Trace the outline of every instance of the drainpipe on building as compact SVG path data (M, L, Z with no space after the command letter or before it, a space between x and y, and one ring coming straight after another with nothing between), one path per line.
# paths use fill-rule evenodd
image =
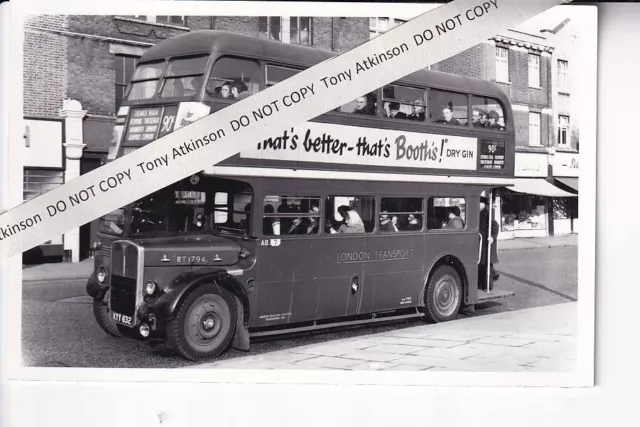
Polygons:
M82 109L80 102L69 99L63 100L63 107L60 111L61 116L65 122L65 140L63 143L65 150L65 160L64 183L68 182L80 176L80 161L83 151L86 146L83 139L83 120L88 111ZM76 228L64 234L64 240L65 260L73 262L79 262L80 242L80 229Z

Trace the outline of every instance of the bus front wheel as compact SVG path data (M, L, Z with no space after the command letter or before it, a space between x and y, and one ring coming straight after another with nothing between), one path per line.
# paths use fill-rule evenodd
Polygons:
M117 327L116 323L112 320L108 304L107 303L109 296L108 291L102 299L93 298L93 313L96 320L101 329L109 335L116 337L120 337L121 335Z
M448 321L456 318L462 302L462 286L459 274L454 268L446 265L441 265L435 270L428 281L425 294L425 314L427 321L436 323Z
M227 349L234 335L237 317L237 310L233 296L223 288L214 284L207 284L197 288L187 296L180 306L174 318L167 323L167 340L170 347L184 358L192 360L218 356Z

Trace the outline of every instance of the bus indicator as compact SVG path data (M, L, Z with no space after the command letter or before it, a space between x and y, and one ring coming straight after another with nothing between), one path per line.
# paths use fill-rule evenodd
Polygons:
M159 128L160 120L161 108L144 108L133 110L131 118L130 118L127 132L126 141L151 141L155 139Z
M478 169L483 170L503 170L505 167L505 141L480 140L479 143Z

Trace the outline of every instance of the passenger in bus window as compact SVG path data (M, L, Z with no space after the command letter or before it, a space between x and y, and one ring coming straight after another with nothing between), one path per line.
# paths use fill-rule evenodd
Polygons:
M405 113L400 112L400 104L396 102L391 102L389 103L385 103L385 109L387 116L387 117L391 118L400 119L406 119L407 117ZM388 105L388 110L387 108Z
M185 90L184 92L184 96L192 96L197 95L199 94L202 87L202 77L198 76L197 77L193 77L190 82L191 86L190 88Z
M366 97L362 96L364 97L360 97L355 100L356 104L356 107L354 111L355 114L368 114L367 109L367 102Z
M238 100L243 99L251 94L248 93L248 88L243 82L239 81L235 81L231 86L230 93L231 91L231 97L234 99Z
M380 218L380 230L383 232L398 232L397 221L397 217L390 218L387 211L382 211Z
M443 107L442 111L443 115L442 123L445 124L451 125L455 125L459 126L461 124L460 123L457 119L453 117L453 108L452 103L449 103L449 105Z
M297 217L293 219L293 220L287 234L305 234L306 230L303 223L302 218L298 217Z
M220 87L216 89L218 97L226 99L229 99L231 95L231 87L229 83L223 83Z
M310 213L314 215L314 216L309 217L309 222L307 228L306 234L317 234L319 229L319 217L316 215L319 215L319 209L317 206L313 206L310 210Z
M355 210L350 208L347 206L339 206L338 211L345 222L338 228L338 233L365 233L365 229L364 224L359 214Z
M263 233L266 235L280 235L280 223L278 218L272 217L264 217L263 220ZM271 214L275 213L275 209L271 204L267 204L264 208L264 214Z
M451 229L464 229L465 225L460 215L460 208L457 206L451 206L449 209L449 219L446 225L446 228Z
M500 129L500 124L499 126L498 122L500 118L498 113L494 110L493 110L489 112L488 117L488 128L493 129Z
M422 226L420 222L420 215L414 214L409 214L408 216L408 220L407 231L418 231L422 229Z
M420 99L416 99L415 101L417 105L413 105L412 108L412 113L407 117L409 120L420 121L424 121L426 115L424 106L418 104L424 102Z
M480 128L484 128L485 126L485 118L484 120L485 115L484 111L478 108L474 108L472 111L472 121L473 127Z

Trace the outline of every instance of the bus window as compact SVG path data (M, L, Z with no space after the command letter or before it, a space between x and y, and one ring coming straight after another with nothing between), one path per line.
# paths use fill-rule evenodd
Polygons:
M265 77L266 87L268 88L293 76L300 72L300 70L295 69L281 66L267 65L265 71L266 76Z
M222 224L227 222L228 216L228 193L222 192L216 192L214 196L214 224Z
M318 234L319 230L320 214L320 197L270 196L266 196L264 200L263 215L263 233L265 236L284 235L313 235Z
M430 197L428 201L427 223L428 229L464 229L466 226L466 200L463 198L437 197Z
M471 96L472 106L472 125L477 128L486 128L494 130L505 130L505 123L504 110L500 102L495 99L477 96Z
M377 100L376 92L371 92L358 98L357 98L342 106L337 108L336 111L355 114L376 115Z
M155 61L138 65L131 80L131 84L129 92L127 96L127 100L142 100L152 98L155 94L159 79L162 74L165 65L165 61Z
M388 85L383 87L383 100L384 116L389 118L413 120L418 121L424 121L426 108L425 97L425 90L395 85Z
M203 76L209 56L194 57L181 59L175 59L171 61L165 74L163 87L160 96L163 97L186 97L199 95L203 82Z
M467 126L468 120L467 95L453 92L432 89L429 93L429 104L431 108L429 112L429 121L433 123L437 123L460 126Z
M424 217L423 202L423 198L381 198L380 231L384 233L391 232L421 231Z
M206 89L208 94L216 98L226 99L232 101L243 99L256 93L260 90L260 67L257 61L228 57L221 57L214 65Z
M345 196L328 196L326 202L325 229L326 233L332 234L353 233L372 233L375 223L375 202L373 197Z

